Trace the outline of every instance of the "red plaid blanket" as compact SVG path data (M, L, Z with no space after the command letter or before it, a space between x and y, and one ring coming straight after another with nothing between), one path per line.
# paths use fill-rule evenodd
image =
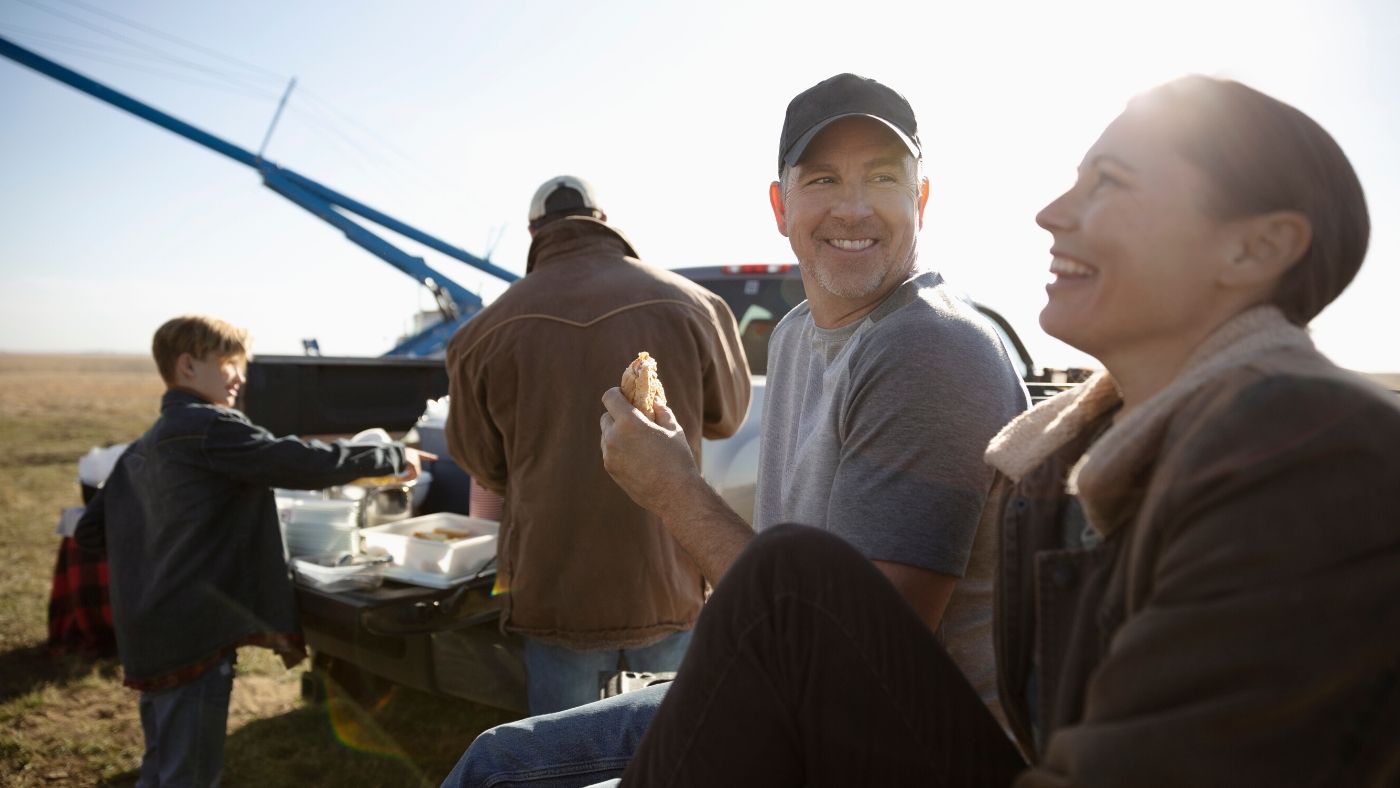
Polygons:
M50 655L75 654L90 658L114 656L117 652L108 589L108 569L106 556L91 554L81 549L71 537L63 537L58 551L48 615L49 632L48 647Z

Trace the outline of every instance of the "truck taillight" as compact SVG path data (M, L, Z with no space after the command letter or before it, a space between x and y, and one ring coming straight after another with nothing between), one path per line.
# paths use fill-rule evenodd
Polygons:
M793 264L743 264L723 266L723 269L726 274L736 274L740 275L749 274L778 274L785 273L793 267Z

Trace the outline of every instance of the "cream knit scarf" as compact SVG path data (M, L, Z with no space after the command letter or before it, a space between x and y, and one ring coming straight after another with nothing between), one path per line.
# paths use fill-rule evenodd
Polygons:
M1066 491L1079 497L1090 526L1106 538L1133 513L1114 505L1125 500L1121 493L1156 459L1169 420L1184 399L1222 373L1282 349L1313 350L1313 344L1306 331L1289 322L1275 306L1260 306L1249 310L1226 322L1200 345L1174 380L1150 399L1115 423L1081 456L1068 475ZM1058 395L1021 414L1000 431L990 443L983 459L1016 482L1122 401L1116 383L1107 372L1098 372L1082 385Z

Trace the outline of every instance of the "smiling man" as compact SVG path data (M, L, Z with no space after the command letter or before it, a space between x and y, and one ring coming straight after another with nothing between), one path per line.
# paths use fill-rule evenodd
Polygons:
M991 585L996 539L993 474L980 457L990 437L1026 406L1026 394L991 326L934 271L920 270L916 240L928 194L915 115L904 97L874 80L842 73L799 94L789 105L779 147L779 178L769 189L778 231L788 238L798 260L808 300L782 319L771 338L754 526L759 531L787 522L820 527L852 543L883 574L937 637L984 702L996 709L991 634ZM683 432L664 407L652 423L613 389L603 396L609 412L602 417L604 464L615 480L638 503L652 511L710 579L721 579L755 534L701 478ZM526 785L571 774L580 786L619 774L659 704L665 685L487 731L473 744L446 783L450 785ZM824 715L843 711L813 698Z

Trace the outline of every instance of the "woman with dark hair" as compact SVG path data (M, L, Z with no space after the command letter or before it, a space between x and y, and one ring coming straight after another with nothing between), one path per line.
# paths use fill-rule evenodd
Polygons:
M996 635L999 688L1014 746L909 607L870 564L833 536L794 525L768 529L731 566L700 619L689 655L623 779L624 785L869 785L1166 786L1396 785L1400 780L1400 400L1334 365L1314 348L1304 326L1351 281L1365 254L1370 225L1360 184L1343 152L1321 127L1298 110L1237 83L1195 76L1168 83L1133 100L1084 157L1075 184L1036 217L1054 239L1044 330L1101 360L1106 371L1019 416L994 439L985 456L1013 485L1003 513Z

